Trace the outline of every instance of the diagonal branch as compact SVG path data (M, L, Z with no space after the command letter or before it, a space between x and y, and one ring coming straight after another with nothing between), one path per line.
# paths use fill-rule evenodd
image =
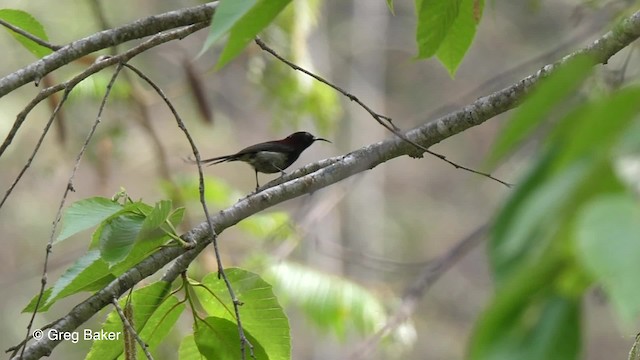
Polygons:
M168 12L163 14L151 16L137 20L129 24L113 29L102 31L71 43L29 65L10 74L0 79L0 98L19 87L29 82L38 83L45 75L85 55L132 40L147 37L168 30L198 23L210 21L210 20L219 2L215 1L207 4Z
M301 72L330 87L357 104L371 115L376 122L395 135L414 146L418 149L444 161L456 168L483 176L509 187L513 187L513 184L506 182L495 177L489 173L482 172L456 163L448 159L444 155L434 152L423 146L412 141L404 136L399 128L395 125L390 117L378 113L373 110L356 96L318 75L286 59L267 45L260 39L256 37L255 42L260 48L272 55L277 59L293 69Z
M121 62L125 62L137 55L151 48L172 40L181 38L201 29L207 25L206 21L176 30L165 32L157 35L145 41L139 45L119 55L108 58L100 59L93 64L84 71L67 81L44 89L17 115L16 120L12 126L4 141L0 146L0 157L12 142L18 131L26 119L27 115L32 111L35 106L52 94L62 90L69 92L79 83L88 77L107 67ZM21 173L13 184L8 190L0 201L0 209L5 202L22 175ZM28 168L29 162L22 172Z
M25 37L39 45L55 51L60 50L61 46L51 44L44 40L26 31L19 27L13 25L1 19L0 20L0 25L4 26L9 29L18 34Z
M613 31L609 32L589 46L550 65L514 84L497 92L481 98L457 111L403 133L409 139L423 146L428 147L456 134L483 123L493 117L517 106L535 83L561 65L581 54L592 56L599 63L606 63L609 58L640 37L640 11L625 20ZM243 199L231 207L221 211L210 219L215 231L218 235L243 219L282 202L323 188L399 156L416 154L415 147L399 138L395 137L390 139L367 146L340 157L329 165L299 178L291 180ZM195 248L188 250L178 247L169 247L160 249L117 278L105 287L77 305L66 315L52 327L59 331L72 331L89 319L102 308L110 304L113 296L119 296L143 279L153 274L170 262L174 261L164 274L162 280L173 281L211 241L208 222L203 222L181 237L185 240L196 243ZM49 354L60 341L44 338L29 345L24 354L24 359L35 359Z

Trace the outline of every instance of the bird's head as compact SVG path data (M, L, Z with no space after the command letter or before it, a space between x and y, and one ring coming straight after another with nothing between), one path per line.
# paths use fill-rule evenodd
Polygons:
M316 137L308 132L295 132L282 140L282 142L293 145L299 147L305 148L309 146L316 141L323 141L331 143L332 142L328 140L323 138Z

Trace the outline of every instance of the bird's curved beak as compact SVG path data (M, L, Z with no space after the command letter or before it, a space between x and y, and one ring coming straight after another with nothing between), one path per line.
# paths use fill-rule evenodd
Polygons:
M312 140L317 141L324 141L330 143L332 142L328 140L323 138L314 137L314 139Z

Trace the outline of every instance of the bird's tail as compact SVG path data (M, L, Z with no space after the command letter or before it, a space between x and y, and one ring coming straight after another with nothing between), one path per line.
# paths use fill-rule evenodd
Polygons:
M200 163L205 164L208 166L228 161L232 161L236 158L232 155L225 155L227 156L223 156L200 160ZM192 164L196 164L197 162L193 157L189 156L189 157L185 159L185 161Z

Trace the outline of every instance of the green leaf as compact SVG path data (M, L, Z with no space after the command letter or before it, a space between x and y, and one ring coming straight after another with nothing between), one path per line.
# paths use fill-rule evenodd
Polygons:
M529 255L535 249L544 249L550 235L557 230L559 219L563 218L568 204L574 201L577 190L591 169L590 164L580 163L546 180L542 181L549 162L542 161L537 173L532 173L529 180L525 180L526 186L521 187L522 193L518 190L513 196L517 201L507 205L497 218L493 236L490 242L489 255L494 274L498 282L510 275L514 268L519 266L523 258Z
M609 157L613 154L610 149L622 139L624 134L629 130L633 120L640 111L640 87L630 87L618 91L611 95L593 103L586 105L571 116L567 116L559 125L557 130L552 136L554 141L561 141L563 145L557 154L556 166L561 168L584 157Z
M593 60L584 56L580 56L573 60L563 65L548 77L540 80L522 105L517 108L513 116L510 118L496 141L489 159L489 164L493 165L502 159L529 136L560 104L564 103L567 97L574 94L576 90L591 73L593 66Z
M321 329L331 331L344 339L348 329L354 329L363 334L372 334L387 319L383 306L375 296L364 288L354 283L338 277L324 274L302 266L289 263L281 263L271 268L270 273L274 280L274 286L281 298L292 302L302 308L307 316Z
M433 56L438 50L458 17L462 0L450 0L446 1L440 0L415 0L417 20L416 40L418 47L418 53L417 58L421 59Z
M230 31L228 40L218 60L216 67L217 69L221 68L240 53L247 45L251 41L257 36L259 32L269 25L273 20L292 0L258 0L256 4L243 15L240 19L236 21Z
M170 283L159 281L133 291L131 298L133 313L132 325L141 338L153 349L162 339L173 325L184 308L184 304L177 305L179 300L174 296L166 297L170 289ZM115 359L123 353L123 339L124 335L122 321L114 308L103 324L101 331L119 333L119 340L94 340L86 359ZM120 307L124 310L128 296L126 296L119 300ZM155 339L148 335L154 328L157 332ZM164 319L160 326L158 320Z
M194 338L194 335L191 334L184 337L181 342L179 347L178 356L179 360L202 360L202 355L201 355Z
M90 287L97 281L101 280L104 277L110 275L107 263L100 258L100 253L94 250L89 252L84 256L77 260L56 282L53 288L52 293L48 300L47 305L51 305L57 300L84 290L85 288Z
M153 237L162 236L163 232L160 228L167 221L172 209L172 204L171 200L163 200L156 203L153 209L145 218L137 238L140 240L144 240Z
M43 26L31 15L28 13L20 10L10 9L0 9L0 19L1 19L47 42L48 38ZM40 45L25 37L9 29L7 29L14 37L19 42L29 51L37 57L41 58L53 52L52 50Z
M214 13L209 34L198 57L199 56L211 47L215 42L232 28L236 22L254 6L257 0L222 0Z
M118 276L122 274L156 251L162 245L168 240L168 236L164 234L153 238L149 238L144 241L137 241L133 246L124 259L111 264L110 270L113 275Z
M388 7L391 13L391 14L395 16L394 5L394 4L393 0L386 0L387 4Z
M40 303L38 307L38 312L43 312L48 310L50 306L44 306L48 300L50 296L52 291L52 287L50 287L45 290L41 299L40 298ZM24 309L23 307L22 313L30 313L34 311L35 309L36 304L38 300L39 294L36 294L25 307Z
M185 308L185 304L179 300L176 296L170 296L162 301L153 312L139 332L140 337L144 340L151 350L155 349L169 333L181 315ZM152 303L154 307L157 302L146 302L142 302L144 307L149 307L148 303ZM142 315L146 317L148 315L144 314Z
M236 323L224 318L212 317L208 317L203 321L198 319L194 324L194 339L201 354L210 360L236 360L242 358L241 354L238 330ZM287 359L271 353L267 353L262 343L254 338L250 331L245 330L245 335L249 341L253 346L253 352L256 359ZM245 346L246 355L249 353L249 349ZM244 316L241 316L244 324Z
M271 286L256 274L237 268L228 268L225 272L237 297L243 304L241 308L241 315L243 327L258 341L272 360L289 359L291 355L291 348L288 319L273 292ZM238 354L239 350L238 334L231 300L224 282L218 279L217 273L211 273L201 281L215 296L201 287L194 288L200 302L209 315L230 321L229 332L226 339L230 346L237 349L233 354ZM196 333L196 342L198 343L198 337ZM197 326L200 331L202 326Z
M143 222L145 218L141 215L128 213L107 220L102 230L100 237L100 252L103 259L112 264L116 263L124 259L129 254L142 227Z
M103 197L93 197L75 202L68 208L65 211L62 218L62 229L54 244L66 239L73 235L97 225L123 208L119 203Z
M532 262L527 262L517 268L498 290L489 307L482 313L477 322L471 338L469 352L469 359L526 359L525 355L530 350L523 346L530 343L531 330L539 320L536 309L549 300L549 294L553 288L555 279L561 275L565 262L562 254L551 250Z
M522 306L510 319L506 319L490 333L484 334L480 332L490 330L485 328L479 328L472 339L472 344L469 359L474 360L501 360L518 359L524 360L555 359L570 360L579 358L581 329L580 322L580 302L553 294L534 301L526 301L521 304ZM482 336L483 343L478 342L478 336Z
M46 311L58 300L83 291L92 291L101 288L108 283L112 281L115 277L109 273L107 264L101 259L98 251L91 251L79 259L69 268L68 268L56 282L53 287L47 290L38 310L39 312ZM23 311L34 311L36 296Z
M484 0L463 0L460 5L460 11L453 24L438 48L436 53L438 58L448 71L451 77L454 77L458 67L472 43L476 33L477 25L484 6Z
M263 213L255 215L243 220L238 224L239 228L258 238L263 238L278 235L278 237L288 237L293 233L289 225L290 219L289 214L285 212L273 212L269 213Z
M243 196L240 192L236 191L223 181L213 177L208 176L204 178L205 192L205 200L207 203L217 207L225 208L231 206L238 198ZM183 179L180 181L180 185L186 197L186 200L195 201L199 201L199 181L197 177L190 177L187 179Z
M603 195L595 199L586 205L579 214L576 223L577 254L579 259L605 288L622 322L629 325L640 313L640 288L638 284L638 274L640 274L640 243L637 238L640 233L640 208L636 200L631 195Z

